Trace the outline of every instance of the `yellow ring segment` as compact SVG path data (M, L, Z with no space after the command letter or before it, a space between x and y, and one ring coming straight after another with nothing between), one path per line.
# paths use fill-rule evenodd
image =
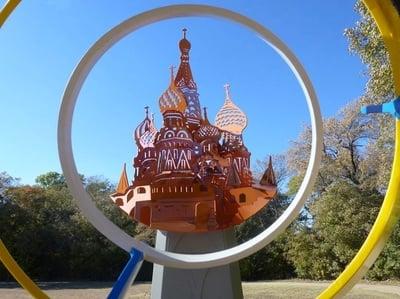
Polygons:
M49 297L29 278L19 266L10 254L2 241L0 239L0 258L3 263L8 270L23 288L27 290L34 298L43 299L48 299Z
M24 289L30 293L32 297L40 299L45 299L49 298L26 274L19 266L17 262L12 257L0 238L0 260L5 266L12 275L19 283ZM1 10L0 13L0 28L4 24L6 20L17 6L21 0L9 0Z
M0 11L0 28L2 27L8 17L13 11L21 1L22 0L11 0L7 1L3 8Z
M318 298L338 298L343 296L363 277L379 255L396 224L400 215L400 120L396 118L395 150L391 176L386 195L377 218L366 240L356 255L346 268L334 282L324 291L320 294ZM399 13L393 5L390 0L363 0L371 14L375 20L383 37L389 56L393 74L396 95L400 96L400 18Z

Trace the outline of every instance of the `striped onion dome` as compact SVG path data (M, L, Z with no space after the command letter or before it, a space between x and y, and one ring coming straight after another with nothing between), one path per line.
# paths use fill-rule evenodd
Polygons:
M243 130L247 127L247 118L244 112L240 110L240 108L235 105L232 100L230 94L230 84L225 84L225 88L226 96L224 104L216 115L215 124L220 130L227 131L234 134L238 135L242 134Z
M152 118L150 119L148 114L149 110L148 112L149 107L145 107L146 113L145 119L138 125L134 132L134 138L137 145L137 146L141 148L152 147L154 146L155 134L156 136L157 130L154 124L154 114L152 114Z
M159 105L161 113L163 113L169 110L176 111L178 111L182 113L185 111L187 105L186 102L185 98L182 92L176 86L174 82L173 66L172 68L171 66L171 81L169 86L167 90L163 93L159 99Z
M219 140L221 136L221 133L219 129L215 126L210 124L210 123L207 116L207 111L205 107L204 110L204 119L201 124L200 127L195 134L196 134L197 140L202 141L206 139L211 139L215 141Z
M154 114L152 114L151 123L150 121L149 129L141 136L139 140L140 144L143 148L154 147L154 143L155 141L156 135L158 132L154 124Z

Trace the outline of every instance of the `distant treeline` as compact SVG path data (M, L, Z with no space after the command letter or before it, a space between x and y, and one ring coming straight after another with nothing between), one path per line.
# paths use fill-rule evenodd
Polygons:
M3 172L0 176L0 236L14 257L27 273L39 280L112 280L116 279L127 261L128 255L105 238L81 215L65 184L63 176L55 172L51 172L37 177L37 185L31 186L21 186ZM87 190L93 195L97 204L112 221L133 235L141 235L140 228L113 205L108 196L114 187L105 179L95 178L84 179ZM151 279L151 264L146 264L139 278L143 280ZM12 279L3 266L0 266L0 280L7 280ZM153 242L152 237L145 236L149 242Z

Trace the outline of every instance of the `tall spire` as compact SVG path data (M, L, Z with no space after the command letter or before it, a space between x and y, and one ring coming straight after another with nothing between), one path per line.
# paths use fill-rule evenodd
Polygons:
M272 162L272 158L270 155L268 166L262 177L260 181L260 185L269 185L276 186L276 179L275 174L273 168Z
M124 163L123 169L121 174L119 182L117 188L116 192L122 194L124 194L129 186L126 170L126 163Z
M180 41L179 43L179 47L181 52L181 58L180 56L181 62L175 79L175 83L177 87L183 88L185 87L191 89L197 89L196 83L194 81L189 63L189 52L191 48L191 46L190 42L186 39L186 35L187 29L185 28L181 31L183 31L183 37Z
M172 64L170 67L170 80L171 86L174 82L174 70L175 68Z
M207 112L207 107L203 107L204 115L204 123L206 124L210 124L208 119Z
M184 115L186 118L187 126L191 132L196 129L200 126L202 117L200 103L199 99L199 95L197 91L197 86L193 78L189 62L189 52L191 48L191 44L186 37L187 33L187 29L185 27L183 30L183 37L179 43L179 47L181 52L180 63L175 79L175 84L180 90L183 94L185 98L187 106Z

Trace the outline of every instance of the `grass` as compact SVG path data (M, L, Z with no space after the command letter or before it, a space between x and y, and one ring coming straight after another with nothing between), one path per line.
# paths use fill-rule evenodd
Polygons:
M298 299L305 298L314 298L324 289L328 286L329 282L320 282L293 280L285 281L249 282L243 282L243 290L245 299L261 299L294 298ZM75 282L71 283L67 282L65 283L40 283L41 286L51 298L58 298L62 299L73 298L85 299L86 298L106 298L113 283L101 282ZM358 299L400 298L400 283L376 283L362 282L355 287L345 298ZM0 283L0 298L5 299L20 299L31 298L28 294L15 283ZM127 298L150 298L150 291L151 285L148 283L136 283L129 291Z

